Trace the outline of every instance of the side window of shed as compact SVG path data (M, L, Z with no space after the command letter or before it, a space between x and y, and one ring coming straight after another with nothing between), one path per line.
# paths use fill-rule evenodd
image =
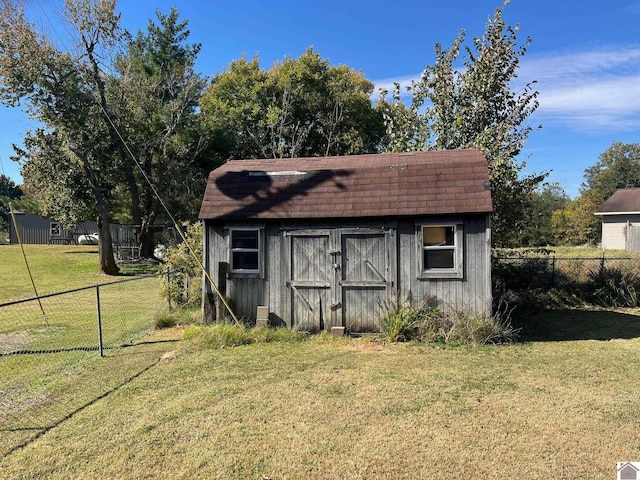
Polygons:
M263 268L263 230L260 228L232 228L229 233L230 271L233 274L246 274L252 276L261 276Z
M463 230L461 224L423 224L417 226L416 233L418 246L419 270L419 278L463 278Z

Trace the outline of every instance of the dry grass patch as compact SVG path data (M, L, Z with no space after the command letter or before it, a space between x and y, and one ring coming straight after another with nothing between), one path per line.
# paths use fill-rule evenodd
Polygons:
M330 478L510 478L515 470L526 478L608 478L615 475L615 461L639 459L640 387L637 382L640 340L563 342L489 347L438 348L412 344L399 345L314 337L303 343L259 344L212 350L179 350L171 361L165 361L41 437L36 442L0 461L0 471L10 478L173 478L303 479Z

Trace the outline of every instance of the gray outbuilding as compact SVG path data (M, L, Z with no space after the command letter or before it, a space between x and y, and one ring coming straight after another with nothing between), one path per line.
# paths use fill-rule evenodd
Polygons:
M204 261L206 269L238 316L254 324L259 306L266 307L270 324L315 331L342 325L349 332L377 331L380 302L399 295L416 299L429 298L445 309L453 308L489 316L491 309L490 214L492 210L487 161L480 151L464 150L311 158L230 161L210 173L199 216L204 223ZM205 277L203 301L204 321L223 319L226 311Z

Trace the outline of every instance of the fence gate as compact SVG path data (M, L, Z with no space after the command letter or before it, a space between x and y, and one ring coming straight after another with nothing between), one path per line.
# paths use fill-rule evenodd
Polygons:
M325 229L303 230L286 232L288 286L291 305L291 326L310 331L327 330L334 326L345 326L348 331L361 332L378 330L376 318L379 310L379 301L389 298L395 282L395 231L379 229Z
M632 225L628 225L626 232L626 250L635 252L640 251L640 226Z

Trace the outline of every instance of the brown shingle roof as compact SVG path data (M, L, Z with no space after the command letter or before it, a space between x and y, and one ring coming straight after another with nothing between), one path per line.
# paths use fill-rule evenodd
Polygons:
M640 212L640 188L635 188L631 189L624 189L618 190L597 210L596 214L634 213Z
M399 216L470 213L486 213L492 211L487 161L480 151L461 150L418 152L407 154L377 154L352 156L230 161L210 173L199 216L202 219L331 218Z

